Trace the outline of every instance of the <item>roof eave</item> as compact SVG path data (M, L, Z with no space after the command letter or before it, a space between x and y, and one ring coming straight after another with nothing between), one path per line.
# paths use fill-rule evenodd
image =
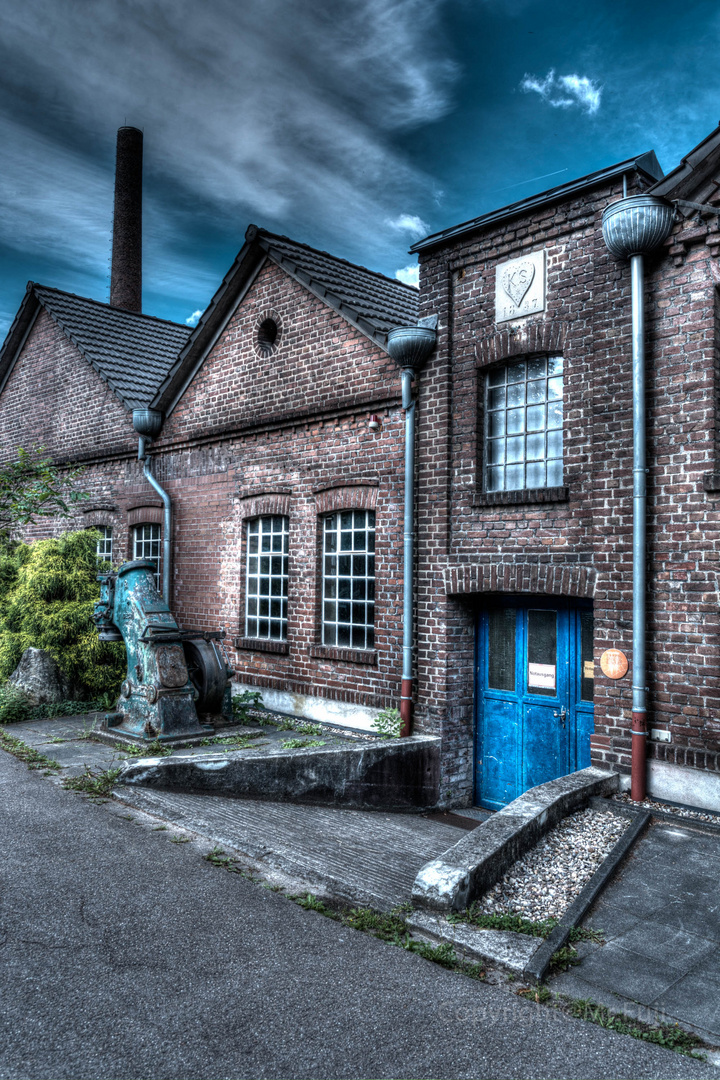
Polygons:
M717 166L717 159L720 155L720 125L682 159L679 165L649 189L652 194L666 198L681 197L703 182L712 167Z
M173 411L235 311L243 293L247 289L266 259L266 253L260 250L256 242L257 230L252 225L246 232L246 241L168 374L151 402L151 407L167 415Z
M536 195L429 236L411 246L410 253L420 252L517 216L560 200L632 171L639 172L652 181L658 181L663 174L653 150L638 157L629 159L613 166Z
M0 394L2 393L35 322L41 305L39 300L34 292L34 282L28 281L26 288L26 292L14 319L10 327L0 350Z
M305 288L338 313L372 342L385 350L387 342L387 333L376 326L356 309L317 281L293 261L273 247L271 241L261 236L258 241L273 261Z

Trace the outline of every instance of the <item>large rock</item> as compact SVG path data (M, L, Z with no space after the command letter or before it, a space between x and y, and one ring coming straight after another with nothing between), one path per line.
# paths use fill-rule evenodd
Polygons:
M26 694L31 704L36 705L69 699L71 688L68 680L62 673L53 657L43 650L31 647L25 650L17 667L8 680Z

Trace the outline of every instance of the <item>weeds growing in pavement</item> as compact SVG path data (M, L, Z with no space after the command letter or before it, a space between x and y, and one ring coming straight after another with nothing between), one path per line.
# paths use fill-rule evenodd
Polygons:
M190 843L190 838L185 836L179 835L174 835L169 838L171 843L180 844Z
M262 732L253 732L243 735L237 735L208 737L199 741L196 745L205 746L219 746L224 747L227 751L246 749L250 747L253 741L262 737Z
M173 754L173 748L165 743L156 738L155 740L146 744L144 748L144 755L159 757L169 756Z
M256 691L245 691L232 697L232 707L233 717L236 723L243 725L266 722L251 715L250 710L262 708L263 706L261 693Z
M111 795L113 787L121 771L120 767L110 768L101 772L94 772L86 765L82 774L64 779L62 787L87 795L91 801L103 801Z
M296 749L322 746L326 743L322 740L291 739L283 741L280 745L284 749Z
M438 945L413 939L404 916L407 905L388 912L379 912L369 908L342 908L333 910L311 893L307 893L288 897L304 909L314 911L341 923L349 928L370 934L384 941L407 950L450 970L456 971L477 979L485 979L485 973L482 965L468 962L458 957L451 942L445 942Z
M614 1013L606 1007L598 1004L589 999L579 999L560 994L553 994L546 986L536 987L519 987L516 993L525 999L549 1005L573 1017L640 1040L652 1043L696 1059L705 1060L705 1056L701 1051L706 1045L701 1038L674 1025L654 1024L630 1018L618 1013Z
M385 709L380 712L373 723L375 730L380 737L385 738L399 738L402 727L402 722L401 715L398 709L390 707Z
M60 764L56 761L39 752L15 736L0 728L0 747L27 764L28 768L32 770L41 769L51 772L61 768Z
M549 974L553 974L566 971L571 967L580 963L580 958L577 951L572 945L567 945L557 950L552 956L549 969Z
M461 912L447 914L448 923L464 922L482 929L491 929L515 932L537 937L547 938L551 932L560 922L556 917L543 920L531 920L518 913L500 914L489 914L482 911L478 902ZM593 928L573 927L570 931L569 938L571 942L586 940L602 943L604 942L602 931Z

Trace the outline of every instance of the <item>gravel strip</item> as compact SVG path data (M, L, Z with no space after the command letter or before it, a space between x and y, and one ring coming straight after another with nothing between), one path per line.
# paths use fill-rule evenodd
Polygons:
M510 868L504 876L479 902L479 909L486 914L518 914L533 920L559 917L576 897L628 826L630 821L610 812L587 809L568 816Z
M720 825L720 815L714 813L690 810L656 800L648 799L638 802L631 799L629 793L625 792L612 796L614 801L627 804L634 808L642 807L652 812L654 810L672 814L678 817L698 820Z

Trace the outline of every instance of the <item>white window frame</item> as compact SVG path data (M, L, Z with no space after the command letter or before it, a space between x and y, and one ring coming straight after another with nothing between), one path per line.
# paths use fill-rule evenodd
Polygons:
M564 390L563 359L560 354L528 357L497 365L485 372L484 389L483 489L488 493L557 487L563 485L563 412Z
M157 523L146 522L137 524L133 528L133 559L150 561L155 564L154 578L158 592L162 592L161 583L162 559L162 543L161 526Z
M374 650L375 612L375 511L354 509L338 511L323 518L322 559L322 644L331 647Z
M245 596L245 637L250 639L287 642L289 566L289 518L285 515L262 515L248 520L246 530Z
M96 548L96 554L99 560L112 564L113 560L113 526L98 525L93 528L100 533Z

